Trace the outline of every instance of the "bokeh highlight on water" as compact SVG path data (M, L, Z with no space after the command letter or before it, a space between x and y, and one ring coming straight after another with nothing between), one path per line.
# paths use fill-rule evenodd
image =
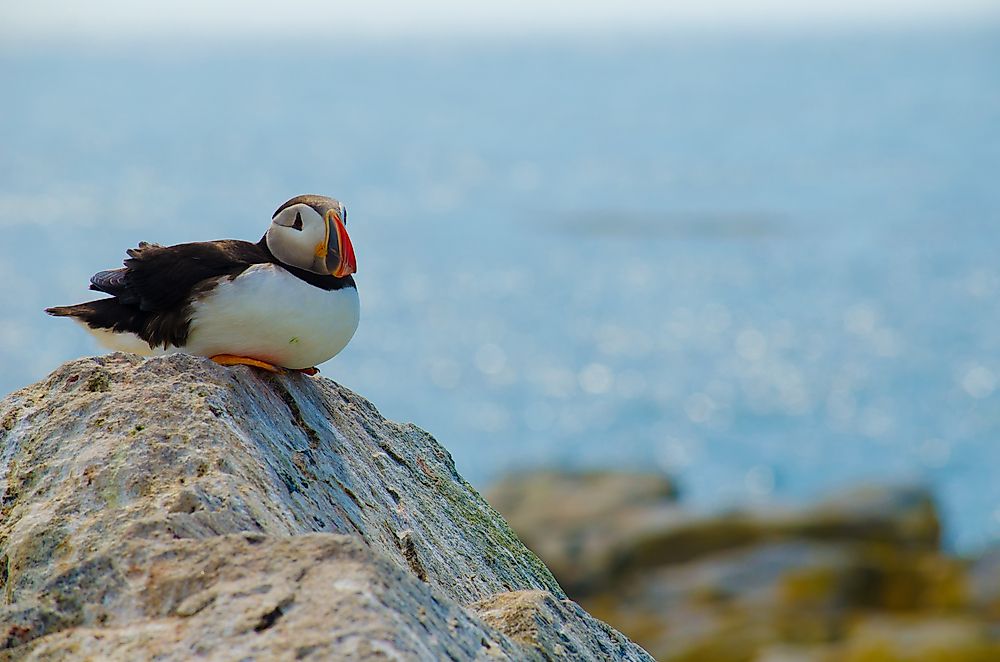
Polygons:
M480 487L505 470L537 465L659 467L679 476L688 500L703 508L799 499L865 480L926 480L942 498L953 545L971 551L1000 535L998 344L1000 281L1000 30L975 31L785 36L673 36L549 43L361 44L334 50L245 46L214 51L9 51L2 54L0 124L0 278L0 386L5 392L42 377L62 361L97 350L77 327L42 315L42 307L84 300L90 274L117 264L138 240L168 243L229 237L258 240L275 206L295 193L325 193L347 201L358 259L364 320L352 345L322 371L371 399L387 416L425 426L452 450L460 470Z

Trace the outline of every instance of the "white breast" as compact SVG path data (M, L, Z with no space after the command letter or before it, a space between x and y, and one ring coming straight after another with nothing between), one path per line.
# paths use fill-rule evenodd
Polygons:
M193 312L187 344L180 351L205 356L228 354L254 358L289 368L305 368L315 366L337 355L351 340L359 324L360 304L356 288L326 291L300 280L281 267L273 264L260 264L252 267L234 279L220 279L218 285L192 305Z

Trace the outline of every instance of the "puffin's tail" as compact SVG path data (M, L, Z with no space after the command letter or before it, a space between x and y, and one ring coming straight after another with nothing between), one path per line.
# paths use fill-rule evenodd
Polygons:
M80 309L86 304L79 304L81 305L69 306L57 306L44 309L47 314L57 317L77 317L84 312Z
M147 341L149 317L137 307L123 304L115 297L68 306L58 306L45 309L46 313L58 317L68 317L79 323L94 336L99 343L115 351L124 351L144 355L163 353L163 349L155 348Z
M93 329L107 329L117 331L137 332L142 329L145 316L137 307L122 304L118 299L112 297L69 306L58 306L45 309L47 314L58 317L70 317L84 324Z

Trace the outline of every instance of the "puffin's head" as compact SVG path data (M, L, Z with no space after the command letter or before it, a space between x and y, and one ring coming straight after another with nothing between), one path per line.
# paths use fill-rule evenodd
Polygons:
M265 238L268 249L283 263L304 269L317 274L343 277L356 272L356 264L354 250L346 230L347 210L341 202L331 198L314 195L302 195L291 199L280 206L274 214Z

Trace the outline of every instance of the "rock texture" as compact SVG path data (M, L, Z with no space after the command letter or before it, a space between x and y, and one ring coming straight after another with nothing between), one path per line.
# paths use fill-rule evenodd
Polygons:
M569 601L545 566L520 543L505 522L458 474L448 453L422 429L385 421L369 402L331 381L298 375L272 376L243 367L223 368L201 358L179 355L151 359L115 354L68 363L42 382L12 394L0 406L0 649L8 659L94 658L99 659L187 659L198 654L220 659L557 659L651 659L640 648Z

